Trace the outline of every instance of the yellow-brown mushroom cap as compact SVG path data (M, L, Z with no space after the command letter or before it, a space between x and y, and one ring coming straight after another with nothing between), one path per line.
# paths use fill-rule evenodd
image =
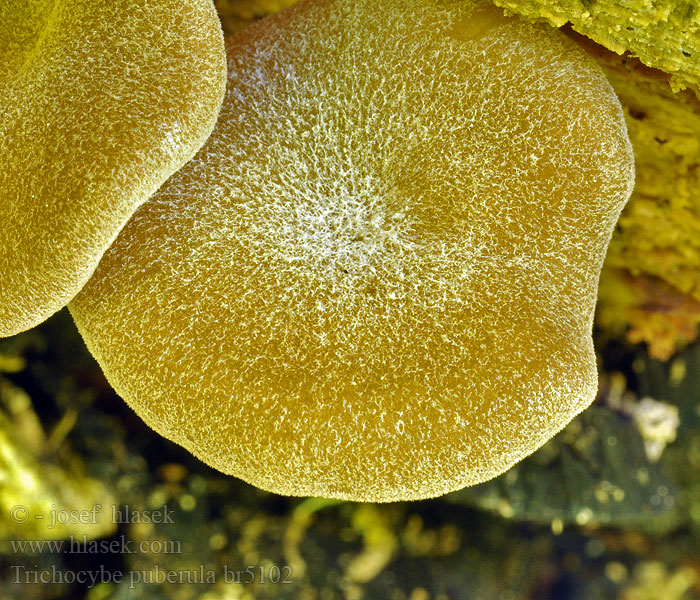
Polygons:
M225 88L226 64L222 31L211 0L6 0L0 4L0 297L0 336L8 336L36 325L68 303L93 272L102 255L134 210L201 147L215 124Z
M596 64L562 34L505 18L482 2L443 3L437 0L306 0L238 34L229 45L229 81L223 109L213 134L197 156L134 215L70 309L81 332L114 388L152 427L218 469L276 493L377 501L426 498L490 479L540 446L594 399L598 383L590 330L599 272L614 223L633 186L633 160L620 105Z

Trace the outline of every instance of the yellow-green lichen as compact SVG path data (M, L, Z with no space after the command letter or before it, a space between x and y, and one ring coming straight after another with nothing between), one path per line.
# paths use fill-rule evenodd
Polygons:
M657 68L672 75L670 82L675 89L681 89L687 85L696 87L700 82L700 40L698 33L700 26L700 4L695 0L677 2L673 0L648 0L641 2L623 2L612 0L495 0L495 4L530 19L545 20L557 28L570 22L574 30L619 54L626 52L639 57L644 64Z

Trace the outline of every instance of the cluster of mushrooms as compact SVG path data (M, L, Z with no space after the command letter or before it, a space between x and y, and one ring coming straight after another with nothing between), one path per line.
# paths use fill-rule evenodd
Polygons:
M67 304L84 340L115 390L151 427L217 469L275 493L368 501L406 500L433 497L495 477L543 444L595 399L598 381L591 332L599 273L613 227L634 183L633 157L620 104L595 61L562 33L507 17L484 0L306 0L253 25L225 42L212 0L11 0L0 3L0 337L34 327Z

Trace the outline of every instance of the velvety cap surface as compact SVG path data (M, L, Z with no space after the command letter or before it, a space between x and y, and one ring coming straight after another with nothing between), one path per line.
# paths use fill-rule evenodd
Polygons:
M3 0L0 4L0 288L0 336L12 335L40 323L72 299L95 269L99 259L136 208L201 147L214 126L225 88L226 64L222 31L211 0Z
M277 493L378 501L432 497L494 477L540 446L594 399L598 383L590 329L599 273L613 226L633 184L633 160L620 105L597 65L564 35L503 17L486 3L427 0L307 0L242 32L230 41L228 90L217 126L200 153L134 215L71 308L81 333L118 393L156 430L220 470Z

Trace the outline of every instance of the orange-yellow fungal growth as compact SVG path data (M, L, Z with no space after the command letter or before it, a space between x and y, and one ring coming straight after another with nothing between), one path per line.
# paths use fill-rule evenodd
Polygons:
M99 259L136 208L199 149L213 129L225 90L226 63L222 31L211 0L5 0L0 3L0 287L0 336L11 335L36 325L68 303L94 271Z
M156 430L220 470L277 493L375 501L427 498L492 478L540 446L594 399L598 383L590 330L599 272L613 226L633 184L633 160L620 105L596 64L563 35L503 17L484 3L431 0L306 0L237 34L229 46L229 81L223 108L214 133L196 157L139 210L104 257L95 275L70 306L79 329L116 390Z

